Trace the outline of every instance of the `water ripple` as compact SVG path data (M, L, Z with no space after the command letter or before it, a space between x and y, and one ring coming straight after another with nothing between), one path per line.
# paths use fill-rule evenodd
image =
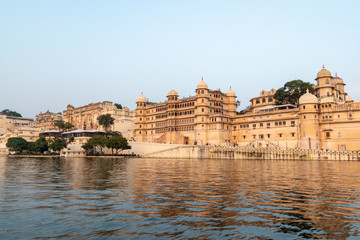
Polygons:
M360 162L276 161L215 160L133 159L58 159L0 158L0 239L187 239L305 239L309 238L338 239L355 239L360 236Z

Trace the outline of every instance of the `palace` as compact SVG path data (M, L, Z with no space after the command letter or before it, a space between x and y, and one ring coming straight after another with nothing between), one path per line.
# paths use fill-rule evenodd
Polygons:
M109 114L115 119L114 123L111 127L111 131L118 131L122 133L122 135L128 139L134 138L134 131L135 113L126 107L122 109L118 109L113 103L108 101L93 103L83 106L76 108L71 105L68 105L66 110L63 111L63 116L62 118L64 122L68 122L74 125L75 129L92 130L103 130L99 124L97 119L99 115L105 114Z
M337 74L333 77L329 71L324 68L316 74L315 95L308 92L300 97L298 106L289 104L283 105L276 105L274 97L276 90L261 91L260 96L250 100L251 104L247 109L245 114L237 115L236 110L236 93L230 88L225 94L218 90L210 90L203 80L197 85L195 97L181 98L174 89L168 93L166 101L159 103L148 102L143 94L137 99L135 136L137 141L146 142L191 144L232 145L244 146L296 148L314 149L351 150L360 150L360 102L352 100L344 90L345 83Z
M44 130L54 130L58 128L55 125L56 122L62 121L62 114L58 113L53 113L49 111L48 111L44 113L40 112L41 113L37 114L35 119L36 123L36 127L41 129Z
M203 80L197 85L196 96L185 98L179 98L178 93L174 90L170 91L167 96L167 101L159 103L148 102L143 94L137 99L136 118L136 140L142 142L171 143L192 144L196 143L203 144L207 143L212 144L223 144L230 143L230 130L232 118L236 116L236 97L235 92L231 89L225 94L218 90L210 90L207 85Z

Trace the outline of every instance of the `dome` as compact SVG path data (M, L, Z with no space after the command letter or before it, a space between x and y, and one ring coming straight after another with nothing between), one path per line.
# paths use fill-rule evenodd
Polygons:
M317 78L326 77L332 77L331 74L331 72L326 69L325 70L324 64L322 70L318 72L317 77Z
M178 96L178 92L174 91L176 90L171 90L168 94L168 96L174 96L174 95Z
M336 84L343 84L344 83L342 78L338 77L337 73L335 73L335 77L333 79L333 83Z
M226 93L226 95L230 97L231 95L231 97L235 97L236 95L235 91L232 90L231 85L230 88Z
M141 95L137 98L137 102L146 102L146 98L143 94L143 92L141 92Z
M309 104L316 103L316 105L319 101L317 97L311 93L310 93L308 89L307 88L307 92L301 96L299 100L299 104Z
M200 83L197 85L197 89L204 88L206 88L207 90L208 86L203 80L203 78L202 78Z

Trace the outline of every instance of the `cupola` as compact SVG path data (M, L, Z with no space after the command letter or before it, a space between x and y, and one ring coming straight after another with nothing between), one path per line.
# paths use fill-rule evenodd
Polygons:
M203 77L202 76L201 81L197 86L197 89L207 89L208 87L208 85L203 81Z
M299 104L318 104L319 102L318 98L316 96L309 92L308 88L307 91L307 92L301 96L299 100Z

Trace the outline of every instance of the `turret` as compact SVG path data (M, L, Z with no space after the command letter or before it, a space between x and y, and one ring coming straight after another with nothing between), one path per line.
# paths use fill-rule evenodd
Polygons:
M137 104L136 113L136 137L137 141L141 141L141 142L145 141L145 116L145 110L147 101L145 96L144 96L142 92L141 94L138 98L136 104Z
M334 93L335 87L332 82L333 77L331 75L330 71L326 70L323 64L323 66L322 70L318 72L317 77L315 80L317 81L317 84L315 88L316 94L317 97L321 98L325 97L329 97L334 96Z
M226 100L227 105L227 109L230 115L234 117L235 115L236 117L236 95L235 91L232 90L231 85L230 88L226 93L227 101Z
M320 148L320 144L319 121L319 100L316 96L312 94L307 89L307 93L301 96L299 100L299 104L300 112L299 110L300 124L299 134L300 136L300 147L306 149L316 149Z

